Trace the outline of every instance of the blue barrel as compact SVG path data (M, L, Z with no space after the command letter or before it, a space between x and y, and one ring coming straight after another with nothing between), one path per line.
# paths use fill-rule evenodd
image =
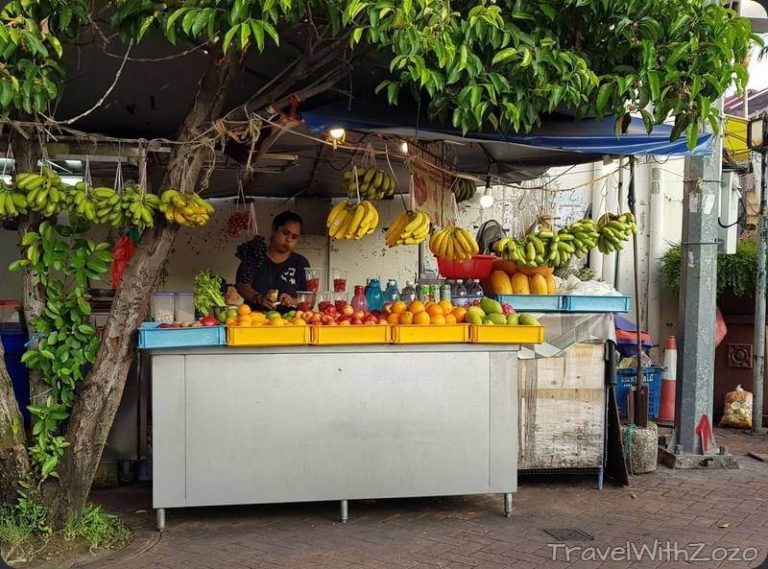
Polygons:
M25 344L27 340L25 334L19 328L0 328L0 336L5 352L5 364L11 378L16 398L23 415L25 423L28 427L30 420L30 416L27 407L29 404L29 379L27 367L20 361L26 349Z

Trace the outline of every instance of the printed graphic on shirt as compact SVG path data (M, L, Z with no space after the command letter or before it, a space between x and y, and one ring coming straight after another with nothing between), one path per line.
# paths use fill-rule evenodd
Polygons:
M294 286L296 285L296 267L290 267L281 274L281 280Z

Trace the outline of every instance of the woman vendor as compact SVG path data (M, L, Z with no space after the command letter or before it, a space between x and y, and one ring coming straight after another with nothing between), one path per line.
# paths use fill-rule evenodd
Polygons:
M305 268L310 267L307 259L294 251L303 228L303 222L300 216L290 211L284 211L275 217L272 223L272 233L268 243L264 237L259 236L237 247L236 255L241 261L236 274L236 287L238 292L251 307L258 310L278 310L284 312L296 307L297 292L307 290Z

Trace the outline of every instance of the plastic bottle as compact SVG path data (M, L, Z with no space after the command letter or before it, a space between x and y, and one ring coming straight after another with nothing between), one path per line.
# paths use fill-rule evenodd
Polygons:
M365 288L361 285L356 285L354 288L354 295L350 303L352 307L355 311L361 311L366 312L368 308L367 300L364 292Z
M467 293L468 303L471 304L482 299L484 295L484 293L479 281L479 279L471 279L467 289Z
M404 287L400 296L400 299L408 305L417 299L417 293L412 281L406 281L406 286Z
M372 311L377 310L375 311L381 310L384 302L384 295L380 284L379 279L371 279L367 289L365 293L365 297L367 301L368 310Z
M384 293L384 303L391 303L395 302L400 299L400 295L397 283L393 278L388 281L387 287Z
M467 289L464 284L463 280L459 279L454 286L454 290L452 293L452 301L454 305L459 306L465 307L469 304L468 293Z

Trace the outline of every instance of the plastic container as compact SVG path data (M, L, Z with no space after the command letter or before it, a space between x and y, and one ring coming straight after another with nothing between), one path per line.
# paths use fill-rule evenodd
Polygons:
M4 357L6 368L11 379L15 395L26 425L29 425L30 417L27 407L29 404L29 383L28 368L20 361L26 350L25 346L27 339L21 328L5 325L0 330L0 340L4 348L5 353Z
M502 304L508 304L518 311L545 312L558 312L562 310L563 297L556 295L497 295L492 297Z
M334 304L337 312L341 312L346 306L349 302L349 297L348 293L344 292L333 292L333 298Z
M427 325L401 324L403 325L392 325L392 341L396 344L420 344L443 343L468 343L470 340L470 334L469 325L463 324L435 325Z
M368 305L365 293L364 292L364 287L361 285L356 285L354 289L354 295L351 301L351 305L354 310L364 312L368 310Z
M623 296L585 296L573 295L563 297L563 311L571 312L620 313L625 313L629 312L630 306L630 301L629 297Z
M397 281L393 279L390 279L384 292L384 303L394 303L400 299L400 295L397 283Z
M139 337L138 348L144 349L180 348L189 347L214 346L226 344L226 334L224 326L211 326L180 328L158 328L159 323L153 322L144 322L139 329Z
M371 279L365 291L365 296L368 308L371 311L382 309L384 302L384 294L381 288L379 279Z
M412 281L406 281L406 285L401 292L400 299L408 305L417 299L416 289Z
M0 300L0 326L11 324L17 325L20 324L20 316L19 312L21 305L19 301L7 299Z
M462 307L466 307L469 303L468 291L464 283L463 279L458 279L455 283L454 288L452 292L452 303L456 306Z
M231 346L273 346L306 345L311 344L311 326L287 326L227 327L226 338L226 343Z
M193 322L195 319L194 294L190 292L177 292L174 297L174 314L175 322Z
M154 322L170 324L174 322L175 314L175 293L171 292L156 292L152 294L151 305L151 317Z
M491 273L493 264L497 257L490 255L477 255L469 260L458 260L437 258L438 269L441 275L447 279L484 279Z
M345 269L332 269L332 281L333 291L342 293L347 291L347 279L348 271Z
M649 401L649 418L657 418L659 411L661 388L664 368L655 366L644 368L644 381L648 385ZM636 369L632 368L617 370L616 396L620 417L628 417L627 406L627 396L632 386L636 385Z
M305 267L305 274L307 285L307 290L316 293L320 290L322 277L324 272L322 268L317 268Z
M298 291L296 299L297 299L297 304L296 309L304 312L313 310L315 305L316 299L316 293L309 291Z
M471 325L471 340L473 343L490 344L539 344L544 342L545 332L543 326L534 326L518 325L514 326L502 325Z
M383 344L391 343L391 333L390 326L377 324L375 325L357 325L353 326L349 325L338 326L312 326L312 344L317 345Z

